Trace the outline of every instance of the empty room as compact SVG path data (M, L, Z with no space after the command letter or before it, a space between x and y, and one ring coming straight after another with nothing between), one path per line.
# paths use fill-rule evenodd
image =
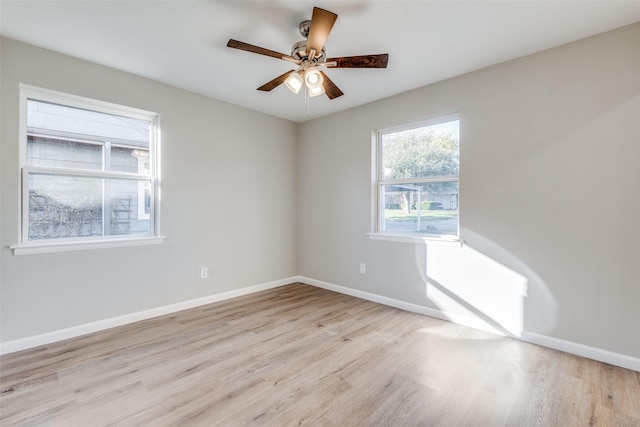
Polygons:
M160 1L0 0L0 421L2 426L597 426L640 426L640 1Z

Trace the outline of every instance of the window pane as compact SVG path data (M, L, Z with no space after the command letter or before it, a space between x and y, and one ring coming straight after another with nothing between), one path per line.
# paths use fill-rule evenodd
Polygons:
M72 168L77 169L102 170L102 159L103 149L101 145L89 143L50 138L34 136L28 136L27 147L27 164L31 166Z
M149 137L151 123L148 121L60 105L36 100L27 99L27 128L30 133L34 133L96 141L123 142L128 145L149 150Z
M458 225L458 180L448 182L424 183L383 185L381 197L384 202L384 208L382 212L381 231L407 233L424 233L442 235L457 235Z
M108 166L108 170L132 173L144 173L144 171L139 170L139 161L138 156L140 151L148 154L148 151L137 150L133 148L117 147L111 147L110 156L110 161Z
M144 212L145 208L138 205L150 199L145 198L145 183L147 188L150 188L150 181L146 180L129 180L105 179L105 211L111 212L106 225L105 223L105 235L147 234L151 232L149 215L140 215L140 209Z
M41 174L29 174L29 217L28 232L29 240L70 238L111 235L149 234L151 230L149 215L143 216L139 215L139 203L145 203L145 190L151 189L151 180L138 180L108 179L89 177L76 177Z
M37 175L31 174L29 178L29 217L28 232L29 240L66 238L75 237L99 236L103 235L102 224L103 209L102 202L102 180L93 178L44 175Z
M459 175L459 120L402 131L389 133L381 135L382 175L384 180L430 176Z

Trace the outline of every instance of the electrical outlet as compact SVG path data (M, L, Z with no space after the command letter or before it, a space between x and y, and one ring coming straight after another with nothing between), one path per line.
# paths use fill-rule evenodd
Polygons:
M360 263L360 273L362 274L366 274L366 264L362 263Z
M201 279L206 279L208 276L208 268L206 267L201 267L200 274Z

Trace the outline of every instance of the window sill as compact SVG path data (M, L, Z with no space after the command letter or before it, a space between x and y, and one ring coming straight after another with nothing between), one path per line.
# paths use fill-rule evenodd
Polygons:
M158 237L136 237L119 239L101 240L96 240L77 242L58 242L36 243L26 243L10 246L13 251L14 255L27 255L49 253L90 250L97 249L106 249L120 247L142 246L147 245L154 245L163 243L165 236Z
M395 234L387 233L368 233L369 238L373 240L379 240L396 242L417 244L434 245L458 247L462 247L464 242L458 238L454 237L444 237L420 235Z

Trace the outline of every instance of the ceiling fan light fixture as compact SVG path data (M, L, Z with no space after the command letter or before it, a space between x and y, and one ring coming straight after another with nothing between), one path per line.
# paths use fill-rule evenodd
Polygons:
M322 88L323 78L320 72L316 68L312 67L306 70L305 73L304 80L306 85L310 90L310 92L319 88Z
M309 97L313 97L321 95L325 93L324 87L321 84L320 86L312 88L308 88L308 91Z
M290 73L285 82L286 87L295 94L299 93L304 81L302 77L298 72L295 71Z

